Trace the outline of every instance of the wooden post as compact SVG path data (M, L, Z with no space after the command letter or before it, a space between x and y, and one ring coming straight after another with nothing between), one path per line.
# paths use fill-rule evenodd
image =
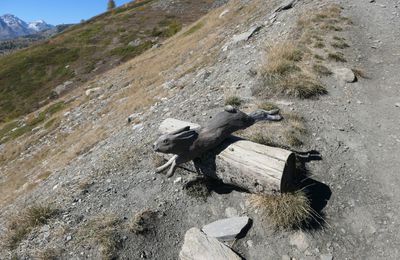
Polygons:
M221 180L225 183L234 185L245 189L254 193L270 193L274 191L287 192L292 190L296 187L295 164L295 155L290 151L279 148L266 146L232 136L217 148L212 151L201 158L199 165L194 166L198 170L203 174ZM199 125L171 118L167 118L161 123L159 130L162 135L189 125L192 129L201 127Z

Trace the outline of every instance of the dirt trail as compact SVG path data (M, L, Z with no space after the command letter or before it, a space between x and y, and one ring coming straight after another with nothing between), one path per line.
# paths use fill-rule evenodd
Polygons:
M397 190L400 180L400 108L394 105L400 102L400 77L399 73L400 61L400 18L399 1L378 1L374 3L359 0L357 1L347 1L345 6L353 20L359 25L354 27L353 43L361 56L360 62L371 75L371 79L359 83L355 88L355 97L364 104L352 106L349 115L353 120L355 129L359 134L352 139L360 145L357 151L359 153L358 160L360 170L376 184L377 193L381 192L383 197L376 204L360 205L360 207L381 216L381 230L386 231L385 235L374 235L370 236L371 246L365 256L372 259L378 257L387 257L398 258L400 254L399 220L400 210L400 195ZM382 246L381 250L373 250L373 244Z
M378 1L374 3L364 0L340 1L345 16L350 17L354 24L345 34L352 44L345 56L349 58L346 66L355 66L365 70L369 79L361 79L357 82L340 86L332 79L328 81L330 97L323 98L310 106L319 111L312 122L312 129L322 137L322 144L315 145L323 151L326 160L321 168L315 167L317 176L328 184L332 190L332 197L326 210L332 228L322 233L318 245L325 243L336 259L397 259L400 255L400 221L398 217L400 213L400 195L397 190L400 179L400 108L395 106L400 102L400 77L399 73L400 61L400 1Z

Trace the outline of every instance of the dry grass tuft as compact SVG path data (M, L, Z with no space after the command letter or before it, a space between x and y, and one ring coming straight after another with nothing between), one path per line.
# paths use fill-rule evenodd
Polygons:
M58 249L52 248L48 248L42 251L37 254L37 258L41 260L55 260L60 259L60 250Z
M313 57L318 60L320 60L318 61L324 60L324 56L323 58L322 56L318 54L314 54Z
M265 102L261 102L257 104L258 108L261 109L269 111L272 110L279 109L279 108L275 103L267 101L263 101Z
M297 73L287 77L279 79L273 84L277 91L285 94L285 95L302 98L309 98L327 93L325 87L316 79L312 75L308 75L304 73Z
M336 53L329 53L328 55L328 59L338 62L346 62L347 60L345 58L343 53L339 52L334 52Z
M364 70L356 68L352 68L352 70L356 77L359 78L369 79L370 78L366 73Z
M301 60L303 56L303 52L300 50L299 46L292 42L282 42L284 43L274 45L269 51L268 62L263 69L264 74L274 75L278 75L282 76L287 74L291 72L301 70L295 63Z
M205 201L207 201L207 199L210 195L211 194L210 185L210 181L206 178L202 177L204 178L198 178L185 184L184 188L185 188L186 193L191 197Z
M283 193L256 195L252 195L250 202L253 208L257 209L262 215L262 220L266 223L270 224L277 229L285 229L300 228L313 219L314 211L311 207L310 202L305 193L301 191L297 191L293 193Z
M153 166L156 167L158 167L164 164L165 160L164 157L158 154L153 154L151 157Z
M338 41L331 43L331 46L335 48L342 49L344 49L350 47L345 41Z
M322 42L317 42L314 44L314 48L324 48L325 46L326 45Z
M249 139L253 142L269 146L276 147L286 148L286 146L282 146L281 144L275 142L273 137L270 136L265 134L265 133L258 132L252 135L251 135Z
M314 64L313 67L313 71L319 75L328 76L332 74L332 73L328 68L323 65L319 64Z
M225 99L225 105L230 105L235 107L239 107L242 103L242 101L239 97L235 96L231 96Z
M328 31L342 31L343 29L342 27L335 25L334 25L330 23L325 23L321 25L320 28L320 29Z
M299 136L298 132L297 132L294 130L288 130L290 131L286 131L284 134L287 141L290 146L295 147L301 146L303 143L302 139L301 141L301 136Z
M270 87L273 92L275 93L302 98L310 98L310 97L326 93L325 89L314 76L300 68L298 64L302 59L304 52L299 49L301 49L299 45L292 42L284 42L274 46L269 50L268 61L262 69L262 73L265 85Z
M153 211L148 209L146 209L138 213L133 217L128 225L129 225L129 230L134 233L137 234L142 234L148 232L152 227L152 223L153 221L156 217L156 212Z
M299 146L303 144L303 140L307 133L307 131L304 118L296 114L292 113L282 113L283 120L279 122L268 122L260 123L254 126L247 130L241 132L237 135L250 140L257 143L274 147L278 147L286 149L291 149ZM269 124L267 128L265 124Z
M120 247L120 236L118 232L120 228L121 222L116 216L110 215L104 215L93 219L88 222L86 226L80 231L80 237L84 239L92 240L97 245L99 245L101 254L103 259L115 259L117 256L117 252Z
M47 224L49 219L55 216L58 211L51 206L47 205L35 205L30 207L25 211L21 214L13 217L10 221L8 228L8 232L6 235L6 244L11 250L17 248L21 241L25 239L26 237L35 227Z

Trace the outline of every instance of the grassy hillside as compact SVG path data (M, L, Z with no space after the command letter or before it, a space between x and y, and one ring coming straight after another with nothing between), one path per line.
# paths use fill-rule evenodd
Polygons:
M152 0L138 0L97 16L87 21L69 28L60 34L30 47L5 56L0 57L0 122L6 122L35 110L48 101L53 89L67 80L73 80L73 86L78 86L95 75L103 72L131 58L136 56L179 31L183 25L190 23L202 16L212 5L214 1L210 0L196 1L190 1L180 0L165 4L170 1Z

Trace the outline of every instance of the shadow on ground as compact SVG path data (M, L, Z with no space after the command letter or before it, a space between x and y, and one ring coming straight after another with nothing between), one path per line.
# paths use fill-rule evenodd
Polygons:
M310 230L324 228L326 224L325 217L323 210L326 206L332 194L331 190L329 186L310 177L311 175L307 165L308 162L323 160L319 152L314 150L305 152L295 151L294 150L296 165L293 170L295 171L293 182L290 189L290 192L294 192L300 190L304 191L310 202L313 212L313 218L302 226L299 228ZM185 187L189 195L207 200L207 198L210 194L213 191L219 194L228 194L233 191L248 192L247 190L233 185L223 183L222 181L218 179L216 172L217 168L216 162L216 158L220 152L227 148L232 143L242 139L238 137L232 136L211 152L205 154L200 158L194 160L194 167L199 176L195 179L186 183ZM205 172L207 176L203 175Z

